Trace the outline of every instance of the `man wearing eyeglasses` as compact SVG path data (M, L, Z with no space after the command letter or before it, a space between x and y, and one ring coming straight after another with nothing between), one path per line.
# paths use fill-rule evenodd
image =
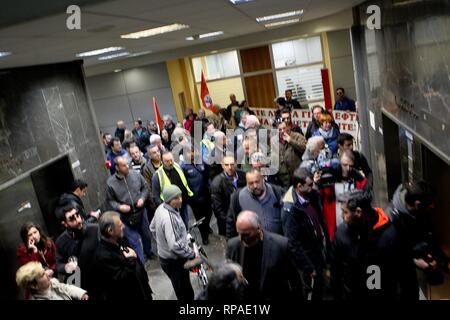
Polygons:
M342 88L337 88L336 91L337 99L334 108L335 111L345 111L356 112L356 110L355 101L349 98L345 95L345 90Z
M73 205L69 204L56 212L58 219L65 228L65 231L56 239L56 269L59 274L66 278L75 272L78 266L81 272L81 287L90 292L92 282L89 276L92 263L92 258L99 242L98 235L98 224L85 223L79 211ZM76 257L77 262L74 261Z

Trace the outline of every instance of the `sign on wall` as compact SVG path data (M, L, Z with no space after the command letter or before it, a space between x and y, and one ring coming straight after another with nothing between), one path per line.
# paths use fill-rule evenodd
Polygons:
M333 115L335 120L338 125L341 132L346 132L351 134L355 137L357 137L358 130L357 113L355 112L333 111ZM307 127L312 118L312 111L299 109L300 110L292 110L292 118L294 123L299 125L304 132L306 132ZM266 126L271 126L275 118L275 113L276 109L262 108L252 108L252 109L259 120L261 125Z

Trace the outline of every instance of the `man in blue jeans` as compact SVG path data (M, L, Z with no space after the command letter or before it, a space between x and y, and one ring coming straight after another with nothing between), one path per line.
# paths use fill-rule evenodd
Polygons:
M120 156L116 158L116 173L107 180L106 202L110 209L114 210L120 213L121 219L125 226L124 233L131 247L137 254L141 262L145 263L144 252L149 258L153 255L151 247L151 242L148 217L144 205L145 200L147 197L147 186L145 180L141 174L134 170L129 170L128 163L126 159Z

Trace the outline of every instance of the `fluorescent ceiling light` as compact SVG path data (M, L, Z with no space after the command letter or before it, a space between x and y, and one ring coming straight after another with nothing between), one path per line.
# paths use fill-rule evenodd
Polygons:
M12 54L12 52L4 52L0 51L0 58L3 57L4 57L8 56Z
M422 0L403 0L405 1L399 0L393 0L393 6L400 6L407 5L415 3L422 2Z
M273 15L260 17L256 18L257 23L258 22L263 22L278 19L290 17L299 15L303 15L303 10L295 10L297 11L292 11Z
M190 41L194 40L201 39L218 36L222 35L225 33L222 31L216 31L218 32L214 32L203 34L190 36L185 38L186 40Z
M122 71L122 69L115 69L114 72L117 73Z
M77 57L88 57L92 56L99 55L106 53L122 50L125 48L123 47L110 47L106 48L90 51L76 54Z
M255 1L253 0L229 0L231 3L236 5L239 4L250 2Z
M218 35L222 35L225 33L222 31L216 31L218 32L213 32L204 34L200 34L199 37L201 39L211 37L220 36Z
M146 51L134 53L130 55L130 57L134 57L143 55L152 53L152 51L148 50L150 51Z
M267 24L265 24L265 27L269 27L268 28L282 25L296 23L300 21L300 19L290 19L292 20L287 20L283 21L275 22Z
M123 35L121 35L121 38L126 39L136 39L153 36L166 33L184 29L189 28L189 26L188 25L180 24L171 24L173 25L168 25L155 28L148 29L136 32Z
M130 53L128 52L120 52L122 53L110 54L112 55L102 56L97 59L101 61L107 60L116 59L114 58L122 57L130 55Z

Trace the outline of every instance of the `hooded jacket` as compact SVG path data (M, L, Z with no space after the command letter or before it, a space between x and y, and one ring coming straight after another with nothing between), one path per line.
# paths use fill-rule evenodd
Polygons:
M398 235L395 227L389 220L388 215L380 208L374 208L378 218L369 229L363 230L350 227L345 223L338 226L332 246L332 284L335 300L389 300L401 298L397 289L403 285L403 268L400 257L400 248L398 244ZM378 282L380 287L370 289L368 283L372 284Z

